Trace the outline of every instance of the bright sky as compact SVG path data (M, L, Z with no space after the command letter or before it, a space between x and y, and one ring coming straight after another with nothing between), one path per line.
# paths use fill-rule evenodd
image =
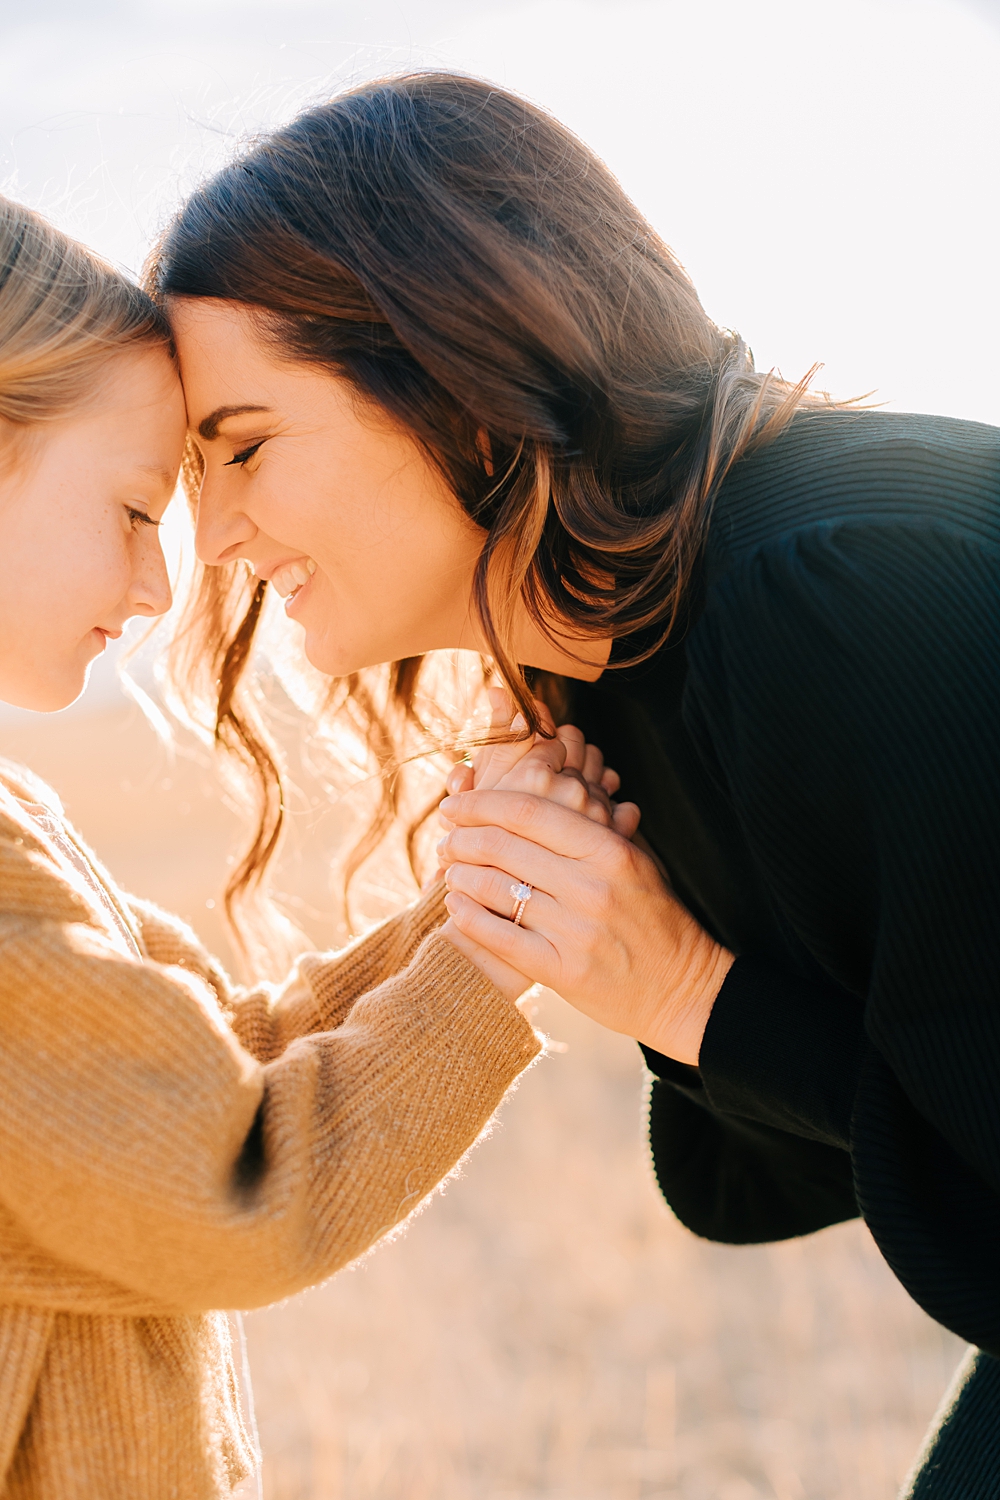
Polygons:
M187 187L228 153L235 139L348 82L399 66L456 65L517 88L555 111L603 156L689 268L713 317L747 336L760 363L797 375L815 359L826 361L826 381L841 394L876 388L895 405L1000 422L998 230L1000 226L1000 0L507 0L397 0L396 4L231 0L0 0L0 184L121 262L137 268L152 234Z
M240 136L280 120L346 83L407 66L454 66L491 77L549 107L599 152L687 266L712 317L746 336L761 366L797 376L816 359L825 362L823 382L840 395L876 390L889 404L1000 423L1000 255L1000 0L529 0L397 0L391 3L288 0L0 0L0 189L46 211L55 221L133 270L184 190L226 156Z

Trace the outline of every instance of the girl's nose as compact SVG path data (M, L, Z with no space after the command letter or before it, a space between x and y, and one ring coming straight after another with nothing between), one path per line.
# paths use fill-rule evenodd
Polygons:
M145 544L142 548L130 590L129 605L134 612L149 617L159 616L167 612L172 605L172 591L167 568L159 536L155 534L143 538Z

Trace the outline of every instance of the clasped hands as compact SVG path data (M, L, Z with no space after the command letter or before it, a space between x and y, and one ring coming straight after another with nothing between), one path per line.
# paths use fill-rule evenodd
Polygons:
M708 1016L734 956L711 938L673 894L652 858L634 843L640 812L633 804L612 802L620 780L574 726L561 726L555 735L484 747L472 767L455 767L441 809L445 833L437 848L447 885L446 905L450 915L442 932L513 1000L535 981L555 990L578 1009L610 1029L627 1034L679 1062L696 1065ZM519 925L513 925L511 884L524 880L534 888ZM510 706L505 694L493 689L494 726L510 723Z

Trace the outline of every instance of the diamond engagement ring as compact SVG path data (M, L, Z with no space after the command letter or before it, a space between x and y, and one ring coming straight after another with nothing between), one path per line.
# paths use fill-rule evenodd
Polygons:
M514 925L520 925L526 905L532 894L532 886L526 882L514 882L510 887L510 893L515 901L515 909L510 919Z

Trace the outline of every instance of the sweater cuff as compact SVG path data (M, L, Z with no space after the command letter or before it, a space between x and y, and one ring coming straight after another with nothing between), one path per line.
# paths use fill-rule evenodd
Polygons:
M699 1071L707 1102L717 1112L738 1116L848 1150L851 1118L866 1041L863 1006L858 997L843 989L798 978L765 959L743 955L731 967L710 1014L699 1056Z
M700 1070L696 1067L681 1063L658 1052L642 1043L638 1043L649 1071L659 1080L670 1084L681 1092L687 1094L697 1102L706 1104Z

